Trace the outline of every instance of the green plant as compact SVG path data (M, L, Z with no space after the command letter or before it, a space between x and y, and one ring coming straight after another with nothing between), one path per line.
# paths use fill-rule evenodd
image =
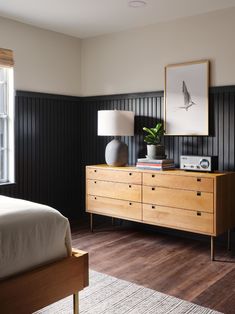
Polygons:
M156 145L160 143L162 135L164 134L164 131L162 123L157 123L155 127L153 128L151 128L143 127L143 129L147 134L144 139L145 142L149 145Z

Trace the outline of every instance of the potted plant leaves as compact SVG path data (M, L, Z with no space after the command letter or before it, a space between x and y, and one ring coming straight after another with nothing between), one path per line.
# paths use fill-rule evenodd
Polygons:
M151 128L143 127L143 129L147 134L144 139L144 140L147 144L147 155L146 157L150 159L162 159L166 158L165 153L165 149L164 145L161 144L161 139L164 133L164 131L162 123L157 123L155 127Z

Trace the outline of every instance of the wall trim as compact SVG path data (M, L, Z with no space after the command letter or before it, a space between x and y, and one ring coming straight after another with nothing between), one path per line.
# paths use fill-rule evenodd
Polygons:
M88 96L75 96L65 95L46 93L21 90L16 90L16 95L14 96L31 97L43 98L52 99L57 99L59 98L63 100L78 101L82 100L84 101L105 100L112 98L112 100L125 99L141 98L150 97L162 97L164 96L164 92L163 90L159 91L154 91L138 92L130 93L110 94L106 95ZM215 86L209 87L209 91L210 93L225 92L231 92L235 91L235 85L227 85L225 86Z
M136 98L155 97L160 97L164 95L164 91L149 91L145 92L128 93L118 94L103 95L93 96L83 96L82 99L86 101L93 100L104 100L109 99L111 98L115 100L118 99L128 99Z
M211 93L226 92L235 92L235 85L228 85L224 86L219 86L209 87L209 92Z
M29 98L33 97L34 98L53 99L57 99L71 101L78 101L82 99L82 97L78 96L72 96L66 95L54 94L39 92L28 91L20 90L16 90L16 92L15 96L18 97L24 97Z

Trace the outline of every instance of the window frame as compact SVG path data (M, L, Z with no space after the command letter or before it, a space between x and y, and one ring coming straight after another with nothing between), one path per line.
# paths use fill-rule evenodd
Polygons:
M15 154L14 127L14 70L12 67L8 67L0 65L0 68L5 72L3 76L3 81L0 83L4 84L3 91L4 95L3 102L3 112L0 112L0 121L2 118L4 122L3 131L3 136L2 140L3 146L1 142L0 151L1 155L3 151L3 165L0 161L1 172L0 181L0 185L15 183L15 159L14 152Z

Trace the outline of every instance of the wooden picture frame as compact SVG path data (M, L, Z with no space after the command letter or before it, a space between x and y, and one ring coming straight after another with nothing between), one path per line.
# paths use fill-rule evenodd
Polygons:
M165 69L164 107L164 121L165 135L200 136L209 136L209 60L202 60L198 61L167 65Z

